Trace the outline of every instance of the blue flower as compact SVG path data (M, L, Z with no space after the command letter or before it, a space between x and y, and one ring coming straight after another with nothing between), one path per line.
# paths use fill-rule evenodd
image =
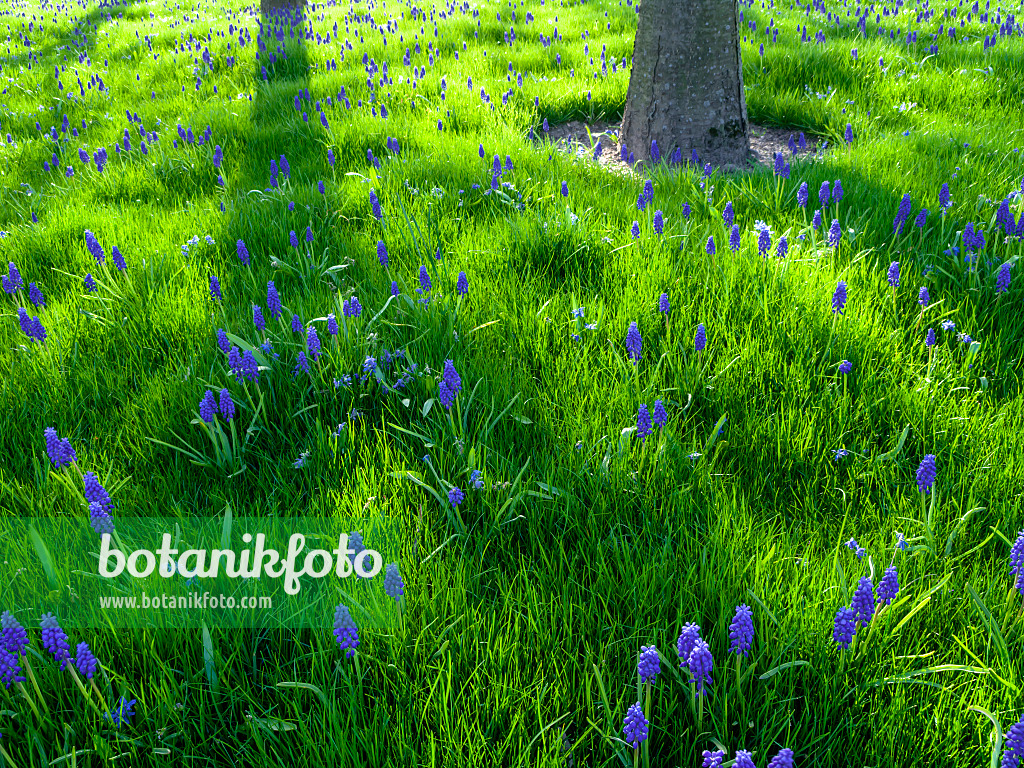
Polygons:
M450 410L454 402L462 387L461 379L452 361L449 359L444 361L442 379L439 385L439 399L446 408Z
M137 702L136 698L128 700L125 696L121 696L116 709L112 712L107 712L106 716L111 719L114 725L119 728L123 724L130 723L131 718L135 716L134 706Z
M738 655L747 656L754 637L754 628L752 620L752 610L745 604L741 604L736 608L729 635L731 640L730 650Z
M638 409L637 422L637 436L641 438L642 442L645 442L647 436L653 432L651 418L648 408L646 404L641 404Z
M697 683L696 694L701 695L705 694L705 686L713 683L711 675L713 668L713 658L708 644L702 639L697 638L686 664L692 676L690 683Z
M850 607L842 606L837 612L834 622L833 639L842 650L848 648L856 631L856 623L854 619L854 612Z
M897 595L899 591L897 568L893 565L886 568L885 572L876 589L876 598L878 603L882 603L889 604Z
M386 594L397 602L404 593L404 583L400 575L397 563L391 563L386 565L386 571L384 579L384 589Z
M638 673L642 682L655 682L657 676L660 672L660 663L658 651L655 645L649 646L642 646L638 664Z
M468 280L464 271L460 271L456 283L456 293L459 295L466 295L468 291Z
M629 357L636 363L641 357L643 343L636 322L632 322L627 331L626 340L625 344Z
M937 474L936 463L936 456L931 454L925 455L918 468L916 475L917 484L921 493L928 493L931 489Z
M700 640L700 626L694 623L689 623L684 625L677 640L677 654L680 659L680 667L688 665L690 655L697 641Z
M694 343L696 352L700 352L703 351L706 345L706 334L704 324L699 324L696 331Z
M64 670L71 659L67 635L61 628L55 616L50 612L41 617L42 642L45 649L54 655L55 660L60 663L60 670Z
M839 281L835 290L832 301L833 313L843 314L844 307L847 301L847 284L843 281Z
M213 423L217 409L217 403L212 391L208 389L201 400L199 407L200 418L207 423Z
M463 491L455 485L448 493L448 498L453 507L457 507L465 500L465 495Z
M661 399L656 399L653 405L652 416L653 423L659 427L663 427L667 424L668 416Z
M349 610L344 604L340 604L336 607L333 634L341 649L346 651L346 656L350 658L355 655L359 643L358 630Z
M874 614L875 598L873 585L869 577L865 576L860 579L852 601L853 618L855 622L866 626L871 620Z
M630 706L625 717L623 730L625 737L625 741L632 744L634 749L638 748L640 743L644 741L648 738L648 731L649 721L644 718L644 715L639 701Z

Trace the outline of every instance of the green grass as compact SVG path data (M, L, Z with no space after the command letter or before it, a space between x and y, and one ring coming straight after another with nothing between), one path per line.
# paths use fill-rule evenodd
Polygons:
M53 426L112 494L115 520L130 516L367 516L399 525L403 546L383 556L399 563L406 587L402 624L363 634L354 659L338 651L328 614L321 630L70 631L72 644L85 640L101 660L96 682L108 709L119 697L137 698L136 717L120 730L103 719L39 643L38 616L72 600L71 583L19 618L30 632L36 715L16 686L0 694L2 745L17 766L188 763L193 765L631 765L633 752L620 741L626 709L641 697L635 665L640 646L656 643L665 659L645 713L652 724L643 762L694 767L709 748L751 750L759 767L783 746L795 750L798 766L989 766L993 723L971 706L990 712L1005 732L1022 714L1024 610L1008 570L1010 544L1023 524L1021 346L1024 341L1020 275L1003 296L995 293L996 271L1022 253L1020 240L999 237L994 222L999 201L1021 186L1024 47L1017 36L982 52L981 38L997 29L974 19L961 29L968 8L941 1L914 46L878 36L872 13L866 40L836 2L825 14L743 7L743 51L750 120L823 136L826 152L795 158L787 181L766 170L703 181L697 169L654 168L652 205L635 209L642 184L526 138L545 118L552 123L622 116L635 8L602 0L446 9L436 37L408 8L355 5L307 10L312 42L285 32L286 57L261 72L255 61L258 13L235 5L132 4L55 13L52 5L3 3L0 19L0 252L47 298L37 314L48 332L45 346L20 331L15 311L26 299L0 298L0 511L30 517L89 513L47 463L42 430ZM229 388L250 435L238 464L221 467L194 423L205 389ZM891 561L899 570L900 596L841 652L832 640L832 619L869 572L876 583ZM714 686L698 711L674 645L683 623L698 622L715 658ZM277 354L256 382L236 382L215 339L222 327L255 349L268 336ZM293 375L304 337L289 330L293 313L314 324L325 349L311 375ZM728 654L729 624L739 603L753 608L756 637L749 659ZM968 222L985 229L986 244L975 270L950 253ZM395 82L381 89L388 119L370 116L364 52ZM1 608L18 580L45 579L42 563L32 556L6 563ZM661 398L670 417L642 443L633 432L639 406ZM437 400L440 371L450 358L463 379L451 418ZM356 294L364 310L336 340L323 319ZM841 179L844 199L810 227L821 183ZM924 507L914 471L927 453L939 464L935 488ZM370 354L389 385L416 363L403 390L387 390L373 377L360 384L363 361ZM494 153L514 162L502 193L486 194ZM213 132L210 145L172 145L177 125ZM731 200L744 237L733 254L720 213ZM926 53L946 7L958 9L955 44L943 34ZM159 133L144 157L126 109ZM282 325L266 309L266 282L274 279L285 307ZM892 235L894 215L905 192L915 207L902 236ZM625 333L635 321L644 347L636 366L626 358ZM267 191L271 159L287 155L291 176ZM77 153L107 145L110 160L101 174ZM761 259L753 223L772 227L772 256ZM88 228L106 249L106 267L97 267L84 243ZM386 43L362 22L371 12L378 24L399 17ZM40 136L66 115L81 137ZM826 44L801 44L797 24L825 30ZM425 306L416 292L420 264L431 272L431 298ZM84 84L96 72L110 90L79 95L76 68ZM824 232L838 215L844 237L837 249L824 245ZM919 7L880 21L905 33ZM403 54L413 47L412 63L428 69L411 89ZM837 281L849 289L842 317L830 311ZM197 466L167 444L201 450L211 466ZM457 485L467 494L457 511L437 500ZM55 150L76 173L42 170ZM251 323L254 301L268 314L268 335ZM131 152L116 154L111 144L131 128ZM939 215L939 188L949 182L953 205ZM224 302L211 301L208 275L219 275ZM851 536L867 549L862 563L843 545ZM900 288L885 282L891 261L900 261ZM121 275L110 263L115 244L129 263ZM795 203L800 182L808 182L812 207ZM758 55L770 19L782 30ZM707 327L707 349L694 352L698 324ZM245 240L252 266L238 262L236 240ZM371 189L381 198L382 221L371 217ZM306 123L292 100L307 88ZM456 275L468 275L469 294L455 295ZM376 261L376 242L387 243L388 268ZM774 257L779 235L787 235L790 254ZM405 362L384 363L386 351L406 350ZM932 212L920 232L912 219L925 206ZM922 311L917 288L927 285L932 302ZM653 232L655 209L665 214L663 235ZM219 185L212 146L225 155ZM471 488L471 470L482 470L483 489ZM656 311L660 293L670 300L667 316ZM912 545L894 553L897 531ZM103 284L86 294L85 273Z

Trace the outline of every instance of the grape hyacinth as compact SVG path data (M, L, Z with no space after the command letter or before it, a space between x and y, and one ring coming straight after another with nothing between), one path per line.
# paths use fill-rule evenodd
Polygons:
M637 422L637 435L645 444L646 437L653 432L650 413L646 404L641 404L638 409Z
M87 248L97 263L97 265L102 265L105 260L105 255L102 247L99 243L94 234L89 230L85 230L84 235L86 242Z
M838 219L833 219L828 232L827 242L829 246L834 248L838 246L841 241L842 235L841 227Z
M794 768L794 754L791 748L782 748L768 764L768 768Z
M668 415L661 399L656 399L653 406L652 413L652 419L654 424L659 427L664 427L667 423Z
M1004 742L1005 747L1000 765L1000 768L1019 768L1024 757L1024 714L1020 719L1010 728L1006 734Z
M80 674L87 679L93 679L98 665L98 661L86 642L82 642L77 645L74 663Z
M874 614L875 598L873 585L869 577L865 576L860 579L852 601L853 618L856 623L866 625L870 622Z
M8 690L12 683L22 683L26 679L20 674L21 670L18 656L0 648L0 679Z
M267 305L273 320L277 320L281 317L282 309L280 297L273 281L268 281L267 288Z
M847 301L847 284L843 281L839 281L833 295L832 302L833 313L843 314L844 307Z
M456 508L464 501L465 497L464 492L459 487L455 486L448 492L448 499L452 506Z
M627 331L625 344L629 358L633 360L635 364L641 359L643 342L636 323L632 321Z
M199 405L199 413L202 420L207 423L212 423L217 411L217 403L212 391L207 389Z
M386 268L388 265L388 257L386 245L382 240L378 240L376 251L378 259L380 264Z
M888 284L892 287L898 287L900 282L900 266L898 261L893 261L888 268L887 277Z
M687 666L690 655L696 643L700 638L700 626L694 623L689 623L684 625L677 640L677 654L680 659L680 667Z
M642 682L655 682L657 676L660 672L660 663L658 651L655 645L643 646L642 645L638 663L638 672Z
M239 239L236 244L236 249L237 255L242 264L246 266L250 266L250 256L245 243L243 240Z
M918 302L921 306L926 307L930 302L930 296L927 287L922 286L919 290L918 298Z
M920 492L924 494L928 493L931 489L937 474L936 463L936 455L929 454L924 456L920 464L916 474L916 479Z
M809 197L809 190L806 182L802 182L797 191L797 202L800 207L806 208Z
M462 387L461 379L452 361L448 358L444 363L442 376L442 380L439 384L439 399L446 409L450 410L454 402Z
M209 287L210 295L212 300L222 300L223 297L218 277L214 275L210 275L209 280Z
M704 750L702 752L702 761L701 768L721 768L723 762L726 756L726 752L719 750L714 751Z
M739 252L741 245L741 234L739 225L733 224L730 232L729 243L730 249L734 252Z
M466 295L468 291L468 280L464 271L460 271L456 283L456 294L462 296Z
M899 591L898 574L895 566L889 566L886 570L876 589L876 602L879 603L889 604L897 595Z
M694 343L696 352L699 353L705 349L706 343L706 332L703 324L699 324L696 331Z
M61 628L55 616L50 612L41 617L42 642L45 649L54 655L55 661L60 662L60 670L64 670L70 660L70 648L66 634Z
M1019 533L1016 540L1011 549L1010 560L1011 567L1010 574L1017 576L1015 586L1024 596L1024 528Z
M391 563L386 566L384 582L384 589L387 595L397 602L404 594L404 583L400 575L397 563Z
M107 492L99 482L94 473L88 472L83 476L84 490L84 495L89 504L99 504L105 512L109 513L113 507L113 503Z
M705 685L714 684L711 675L713 668L713 658L708 644L702 639L697 639L687 661L687 665L693 678L689 682L697 684L696 695L705 695Z
M645 741L648 737L648 731L649 721L644 718L644 715L639 701L630 706L625 717L623 730L626 742L631 743L634 749L638 748L641 742Z
M670 311L670 307L669 298L667 293L662 293L659 298L658 307L660 312L666 314Z
M850 607L844 606L838 610L834 620L833 639L840 648L844 650L848 648L856 631L856 623L854 617L854 612Z
M734 768L756 768L756 767L752 759L752 754L748 751L740 749L736 753L734 761Z
M748 656L754 636L754 628L752 620L752 610L745 604L740 604L736 609L734 618L731 625L729 634L731 641L730 650L738 655Z
M46 445L47 454L55 469L59 469L74 462L77 458L75 452L67 438L60 440L56 432L53 428L46 428L44 431L44 438Z
M1004 262L999 269L997 276L995 290L997 294L1005 293L1009 290L1011 273L1010 272L1011 266L1011 262Z
M219 397L219 411L224 418L229 421L234 418L236 411L234 404L229 391L227 388L222 388Z
M852 370L852 363L848 360L842 360L838 367L838 372L844 375L850 373Z
M350 658L355 655L359 642L357 628L349 610L344 604L340 604L336 607L333 634L341 649L346 651L346 656Z
M420 291L423 293L428 293L432 287L430 277L425 265L421 265L419 271L419 275Z
M28 644L27 632L9 611L5 610L0 616L0 645L8 652L17 656L25 655L25 649Z

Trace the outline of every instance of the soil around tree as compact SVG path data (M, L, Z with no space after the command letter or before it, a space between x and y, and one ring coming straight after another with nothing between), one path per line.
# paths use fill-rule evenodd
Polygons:
M621 160L618 138L620 124L601 121L587 124L581 121L573 121L551 126L546 138L564 151L593 159L595 146L599 140L602 146L601 154L597 159L598 164L614 172L626 175L641 175L643 171L642 163L633 167ZM788 160L792 155L789 148L790 136L798 145L800 130L779 128L750 124L750 150L746 167L725 166L722 170L741 173L766 168L773 168L775 154L781 152ZM805 133L806 149L798 151L798 156L814 156L826 142L818 137ZM538 140L544 138L545 134L536 132Z

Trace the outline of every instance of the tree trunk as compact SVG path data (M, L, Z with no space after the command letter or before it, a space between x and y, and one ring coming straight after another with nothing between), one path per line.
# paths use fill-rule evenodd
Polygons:
M271 14L287 12L297 8L302 10L306 5L306 0L260 0L260 6L261 14L265 16Z
M656 141L660 157L668 161L676 149L681 150L682 160L689 161L695 149L701 162L719 166L747 167L749 152L748 122L743 86L737 0L643 0L640 8L629 84L620 138L638 162L651 160L652 141Z

